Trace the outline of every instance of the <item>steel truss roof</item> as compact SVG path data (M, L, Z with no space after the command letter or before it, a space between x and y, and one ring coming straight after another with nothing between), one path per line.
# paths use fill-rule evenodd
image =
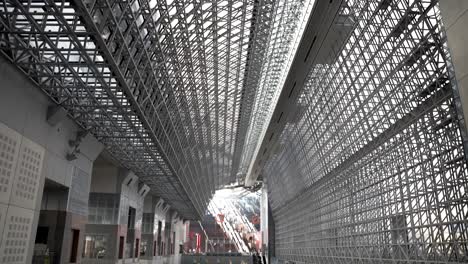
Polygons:
M65 108L73 119L97 137L117 160L140 176L150 186L154 193L166 199L186 218L195 218L204 213L208 202L215 189L235 180L255 105L256 92L272 28L272 13L278 14L273 0L259 1L250 0L226 1L136 0L132 1L80 0L55 1L51 0L3 0L0 7L0 41L2 53L21 69L59 105Z
M303 81L304 85L295 89L296 96L280 98L278 105L282 104L280 120L286 120L278 140L268 141L271 130L267 133L264 156L258 163L267 182L275 227L275 252L278 259L298 263L468 263L468 178L465 129L460 117L457 89L436 0L385 0L365 1L343 0L329 4L338 6L327 36L340 35L334 39L340 49L329 49L321 35L317 33L316 56ZM299 57L299 66L308 59Z
M328 5L337 7L336 15L323 18L330 22L327 33L303 48L298 41L312 7L312 1L265 0L221 1L144 0L122 1L103 0L35 1L3 0L0 7L0 46L3 54L21 69L59 105L67 109L71 117L105 144L111 154L150 185L154 193L164 198L186 218L196 218L203 213L214 190L253 170L266 178L274 217L276 254L280 259L303 263L466 263L468 252L468 173L464 146L466 133L460 123L456 85L436 2L432 0L357 0L319 1L321 6ZM304 78L290 85L286 72L291 67L298 76L300 71L307 71ZM268 133L271 124L281 133Z

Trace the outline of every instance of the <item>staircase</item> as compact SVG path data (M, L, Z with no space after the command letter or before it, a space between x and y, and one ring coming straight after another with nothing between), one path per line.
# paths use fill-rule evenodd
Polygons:
M218 221L218 225L220 225L222 229L227 235L235 244L238 251L238 252L243 253L249 253L250 251L248 247L242 238L241 234L235 230L233 223L233 217L229 215L226 215L223 222L219 223ZM209 212L214 216L216 216L220 214L223 214L219 208L221 208L216 202L212 201L208 207Z

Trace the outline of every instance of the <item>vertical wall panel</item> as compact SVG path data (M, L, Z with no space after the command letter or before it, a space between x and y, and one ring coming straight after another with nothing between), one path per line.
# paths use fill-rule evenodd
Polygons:
M40 183L43 163L44 155L44 148L28 139L23 137L18 158L18 164L13 185L10 203L23 208L34 209L36 205Z
M39 192L39 187L41 187L43 162L44 158L44 148L19 134L2 123L0 123L0 263L26 263L34 241L33 221L37 204L37 199L41 196Z
M90 175L77 167L74 167L74 173L73 171L72 181L69 198L69 202L68 211L81 215L88 216L88 204L90 185Z
M26 261L27 250L29 246L29 243L33 243L34 240L31 237L34 212L30 210L17 207L9 206L6 218L3 237L3 241L0 247L0 259L1 263L5 263L14 264L25 263Z
M17 164L18 156L20 145L21 136L16 132L4 125L5 124L0 123L0 203L5 203L6 205L9 201L15 171Z
M5 205L0 203L0 249L2 244L3 231L5 227L5 221L7 212L7 208L9 208ZM0 250L0 256L1 254L2 250L1 252ZM1 262L1 258L0 260Z

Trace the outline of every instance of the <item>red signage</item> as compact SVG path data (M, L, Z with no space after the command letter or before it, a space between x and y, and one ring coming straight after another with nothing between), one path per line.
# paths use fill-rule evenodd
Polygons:
M224 221L224 214L218 214L217 217L217 221L221 223L225 222Z
M255 224L260 224L260 217L258 215L254 215L252 218L252 223Z

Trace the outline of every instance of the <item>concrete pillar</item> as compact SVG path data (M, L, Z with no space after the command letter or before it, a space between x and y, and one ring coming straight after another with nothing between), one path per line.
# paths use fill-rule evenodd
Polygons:
M268 194L266 182L262 187L262 192L260 202L260 221L261 243L261 249L263 254L267 256L268 256L268 249L269 235L268 237L269 232L268 227L269 225L268 220L269 222L268 213L269 209L268 198Z

